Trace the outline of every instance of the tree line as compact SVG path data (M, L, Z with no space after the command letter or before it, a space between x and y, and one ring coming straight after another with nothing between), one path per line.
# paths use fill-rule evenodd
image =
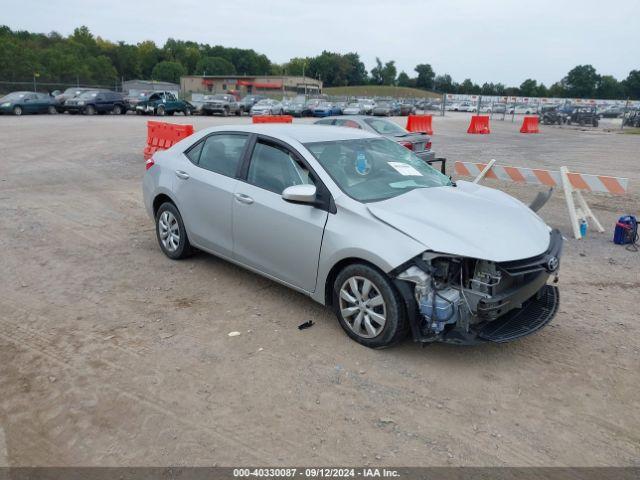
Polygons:
M322 80L326 87L358 85L395 85L449 93L498 95L619 99L624 98L640 99L640 70L632 70L625 79L620 81L611 75L600 75L592 65L579 65L570 70L565 77L548 86L531 78L527 79L518 86L507 86L501 83L484 83L480 85L468 78L459 83L446 73L436 73L428 62L417 65L411 75L403 71L398 73L395 60L383 61L376 57L376 64L369 72L356 52L343 54L325 51L315 57L293 58L283 64L274 63L265 55L250 49L229 48L169 38L161 47L149 40L134 44L109 41L93 35L86 26L77 27L72 34L65 37L56 32L46 34L12 30L6 26L0 26L0 81L28 81L36 74L41 81L64 84L94 84L111 85L123 79L149 79L178 83L182 75L304 75Z

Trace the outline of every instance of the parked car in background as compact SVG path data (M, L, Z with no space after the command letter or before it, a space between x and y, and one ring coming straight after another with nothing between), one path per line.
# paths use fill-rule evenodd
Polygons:
M188 102L178 99L172 92L164 91L157 91L152 93L145 99L140 100L135 107L136 113L140 115L157 115L159 116L172 115L176 113L181 113L187 116L192 114L196 108Z
M316 106L313 110L313 116L318 117L324 117L333 115L337 115L341 114L341 109L334 104L329 102L322 102Z
M90 91L94 91L97 89L93 89L84 87L72 87L68 88L54 97L55 99L56 109L58 113L64 113L64 102L69 99L75 98L84 93Z
M513 104L509 106L508 113L511 114L520 114L529 115L537 113L537 106L525 104Z
M248 95L239 100L238 104L241 110L241 114L250 112L252 107L261 100L265 99L266 97L262 95Z
M412 104L407 102L403 102L399 104L399 115L403 116L407 116L416 113L416 107Z
M63 110L71 114L76 114L80 113L89 115L110 113L119 114L125 114L127 110L127 106L124 97L121 93L109 91L87 91L77 97L64 101Z
M12 114L18 116L25 114L29 114L46 113L53 114L57 113L55 99L48 94L22 91L13 92L0 98L0 113L5 114Z
M495 113L502 114L506 113L506 104L502 103L494 103L492 104L491 105L491 109L490 113Z
M447 102L445 106L445 110L448 111L459 111L459 103L455 102Z
M364 130L384 136L411 150L420 158L428 162L435 160L435 155L431 150L432 145L430 136L422 133L409 132L392 121L385 119L362 115L348 115L350 116L330 117L313 122L318 125L337 126L356 128Z
M567 118L566 124L570 125L573 123L577 124L581 126L590 125L594 127L598 127L599 122L599 118L595 107L587 106L580 106L578 107L574 107L571 113Z
M343 110L343 114L346 115L361 115L366 113L366 111L364 105L358 102L349 102L351 103L347 104Z
M372 115L379 116L392 116L400 114L400 110L399 106L395 102L387 101L380 101L382 102L377 102L376 106L373 108Z
M546 125L551 125L555 124L560 125L564 124L566 121L566 116L562 113L557 105L543 105L540 109L538 114L540 122Z
M148 100L149 96L155 92L153 91L140 91L138 92L129 94L124 96L125 101L128 105L129 109L135 111L137 106L140 102Z
M312 113L310 108L306 105L304 101L291 101L283 105L283 114L290 115L296 117L310 116Z
M602 118L619 118L623 116L625 108L621 105L610 105L598 110L598 115Z
M478 104L466 101L460 103L455 111L466 112L477 112L477 105Z
M358 102L362 105L364 111L363 113L367 115L371 115L376 105L375 101L368 99L363 99Z
M253 106L250 111L250 115L283 115L283 107L282 103L272 99L262 99Z
M234 96L229 94L215 94L210 96L206 96L200 112L204 115L210 116L216 114L227 116L231 114L240 115L242 114L242 108L236 100Z
M334 311L342 328L354 341L374 349L398 343L410 332L418 343L447 342L458 345L509 341L534 333L550 322L559 309L558 287L548 283L559 271L563 234L551 228L525 205L504 192L466 181L453 182L397 143L364 130L306 125L271 125L225 125L198 131L167 150L156 152L147 163L142 185L144 206L153 222L159 249L173 261L189 256L192 247L220 257L298 291Z

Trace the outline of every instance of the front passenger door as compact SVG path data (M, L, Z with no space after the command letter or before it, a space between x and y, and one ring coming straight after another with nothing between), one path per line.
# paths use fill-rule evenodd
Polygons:
M320 182L297 154L281 144L260 138L254 147L245 181L239 180L236 186L233 203L233 216L234 258L246 265L306 292L314 292L316 283L318 260L324 229L328 215L327 211L310 205L294 204L283 200L282 193L285 188L293 185L311 183L320 189Z

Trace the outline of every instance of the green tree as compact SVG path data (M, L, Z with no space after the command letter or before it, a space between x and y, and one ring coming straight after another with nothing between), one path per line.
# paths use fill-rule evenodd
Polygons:
M434 82L434 88L437 92L446 93L454 93L458 90L454 85L452 78L449 74L442 74L444 75L439 75L435 77Z
M640 99L640 70L632 70L624 81L623 83L627 93L631 98L636 99Z
M176 83L180 83L180 77L186 75L186 70L180 63L169 61L163 61L157 64L156 64L151 73L151 78L154 80Z
M398 75L397 82L398 86L405 87L406 87L410 86L411 80L407 74L403 71Z
M624 97L624 85L619 82L612 76L608 75L604 75L599 78L596 88L595 96L598 98L607 99L619 99Z
M195 68L195 73L201 75L232 75L236 73L234 65L229 61L220 57L203 57L198 62Z
M548 92L548 96L553 97L564 97L568 94L567 93L565 85L561 82L554 82L549 88Z
M538 86L537 81L533 79L527 79L519 86L520 95L527 97L533 96L537 96Z
M435 73L432 68L430 64L419 64L414 69L418 74L416 81L416 86L419 88L431 90L434 88Z
M582 98L589 98L595 96L595 90L600 77L593 66L589 65L579 65L570 70L567 75L563 80L567 90L567 94L571 97Z
M383 85L394 85L396 81L397 70L395 66L395 61L392 60L385 63L384 67L381 72L382 80Z

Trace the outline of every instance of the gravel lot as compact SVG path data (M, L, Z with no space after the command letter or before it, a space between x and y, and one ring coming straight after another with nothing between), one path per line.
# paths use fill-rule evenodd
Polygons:
M434 149L451 161L496 159L503 164L556 168L564 164L577 171L630 177L631 194L623 198L586 195L608 232L566 242L560 281L562 304L554 322L538 334L511 344L464 347L437 345L422 348L410 341L389 350L373 351L360 346L344 335L333 315L304 296L213 257L202 253L182 262L169 261L157 247L152 223L143 210L140 185L147 119L130 115L125 117L33 116L0 118L0 274L0 465L375 465L552 465L557 466L640 465L640 328L638 317L640 256L611 243L613 221L622 213L640 214L639 135L564 127L542 127L542 135L519 135L519 123L492 121L492 135L466 135L467 113L434 119ZM571 236L562 195L557 193L540 213L548 223ZM250 119L175 117L170 121L194 123L197 129ZM487 182L529 202L537 189ZM296 326L310 319L317 324L301 332Z

